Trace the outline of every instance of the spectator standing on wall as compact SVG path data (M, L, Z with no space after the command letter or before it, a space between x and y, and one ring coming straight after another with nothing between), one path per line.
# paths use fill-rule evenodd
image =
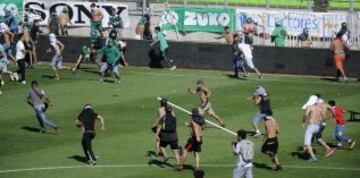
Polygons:
M49 18L47 26L49 30L49 34L53 33L54 34L57 36L58 35L59 35L60 24L59 23L59 17L55 11L51 12L51 14Z
M298 36L298 46L301 47L310 47L312 43L311 37L310 37L309 33L308 28L304 28L302 33Z
M275 42L275 46L278 47L284 47L285 45L285 40L287 36L288 35L286 30L281 24L281 22L276 22L276 26L271 36L271 42Z
M249 17L247 20L246 24L244 25L243 30L245 37L244 41L246 44L253 45L254 39L253 41L253 36L256 35L257 35L257 30L256 26L253 22L252 18Z
M92 18L91 19L91 33L93 33L93 31L97 31L99 32L101 37L103 36L102 31L103 30L102 27L102 21L104 16L99 7L94 3L93 3L90 5Z
M144 14L139 21L136 27L135 32L135 39L137 39L139 40L143 38L143 39L147 39L150 35L151 36L150 24L151 24L150 21L151 19L149 14ZM150 41L153 38L151 37Z
M341 25L341 28L338 33L341 34L341 37L344 42L346 45L350 45L351 32L350 31L347 27L347 23L343 22Z
M345 53L345 49L349 50L350 49L342 39L342 34L340 33L338 33L336 37L331 43L330 50L333 52L334 56L334 60L337 71L337 73L336 80L340 81L340 78L338 77L342 76L343 78L343 82L347 83L348 81L348 79L345 73L343 66L345 62L346 57Z
M59 22L60 26L61 34L65 36L68 36L68 24L72 25L72 21L71 23L68 12L69 11L67 6L65 6L62 11L59 15Z
M122 32L124 28L124 26L122 18L120 16L121 11L119 9L118 11L114 8L112 8L111 11L111 15L110 15L108 24L109 26L110 27L117 32L117 36L120 38L122 37Z
M5 13L5 22L9 27L11 32L14 33L18 33L19 28L18 23L15 16L10 12L12 11L6 10Z
M225 26L224 29L223 34L220 36L215 38L215 39L219 39L219 40L223 38L224 38L227 44L233 44L234 40L234 36L233 38L234 35L231 31L229 27L230 26Z

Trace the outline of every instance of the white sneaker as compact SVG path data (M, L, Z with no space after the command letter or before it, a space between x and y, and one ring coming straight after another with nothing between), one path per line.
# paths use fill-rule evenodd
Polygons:
M174 66L169 69L171 70L175 70L176 68L175 64Z
M15 81L18 81L19 79L19 77L17 73L15 73L13 74Z
M11 81L15 81L15 79L14 74L10 74L9 76L11 80Z
M5 85L5 83L2 79L1 81L1 85Z
M261 132L260 131L256 132L253 136L253 137L257 137L261 135Z
M26 83L26 81L24 79L21 83L25 85Z

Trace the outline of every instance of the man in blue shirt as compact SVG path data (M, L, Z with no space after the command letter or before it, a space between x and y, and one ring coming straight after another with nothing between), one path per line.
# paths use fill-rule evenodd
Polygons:
M14 33L18 33L19 28L18 23L15 16L12 14L11 13L11 12L7 10L5 13L5 22L9 27L11 32Z

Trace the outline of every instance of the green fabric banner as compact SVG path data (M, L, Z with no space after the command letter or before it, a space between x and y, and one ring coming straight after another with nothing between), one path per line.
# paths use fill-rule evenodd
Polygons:
M225 26L229 26L230 30L235 32L236 26L236 18L234 9L226 8L205 8L183 7L178 7L176 8L171 8L167 9L165 13L162 17L162 21L161 26L163 30L175 30L185 32L223 32Z
M0 3L0 20L3 20L5 15L5 12L8 11L12 14L16 16L19 23L22 19L23 9L23 0L1 0Z

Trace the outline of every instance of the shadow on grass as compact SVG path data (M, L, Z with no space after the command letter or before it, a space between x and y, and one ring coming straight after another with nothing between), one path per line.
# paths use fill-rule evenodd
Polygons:
M85 156L74 155L67 158L69 159L73 159L79 162L88 164L88 162Z
M236 79L240 80L247 81L247 78L241 77L237 77L232 74L223 74L226 76L231 79Z
M306 152L304 151L302 146L300 146L296 149L298 150L290 153L293 157L297 157L298 159L307 160L309 159L310 155ZM314 153L316 152L315 149L313 149Z
M254 167L261 169L270 170L272 170L272 167L266 164L262 163L253 162Z
M338 82L338 80L336 78L332 77L321 77L323 78L319 78L322 80L334 82Z
M40 130L39 128L24 126L22 127L20 128L22 129L30 132L39 133L40 135ZM42 134L49 134L56 135L54 133L48 132L44 132L46 133L41 133Z
M50 79L54 79L55 77L51 75L43 75L40 77Z

